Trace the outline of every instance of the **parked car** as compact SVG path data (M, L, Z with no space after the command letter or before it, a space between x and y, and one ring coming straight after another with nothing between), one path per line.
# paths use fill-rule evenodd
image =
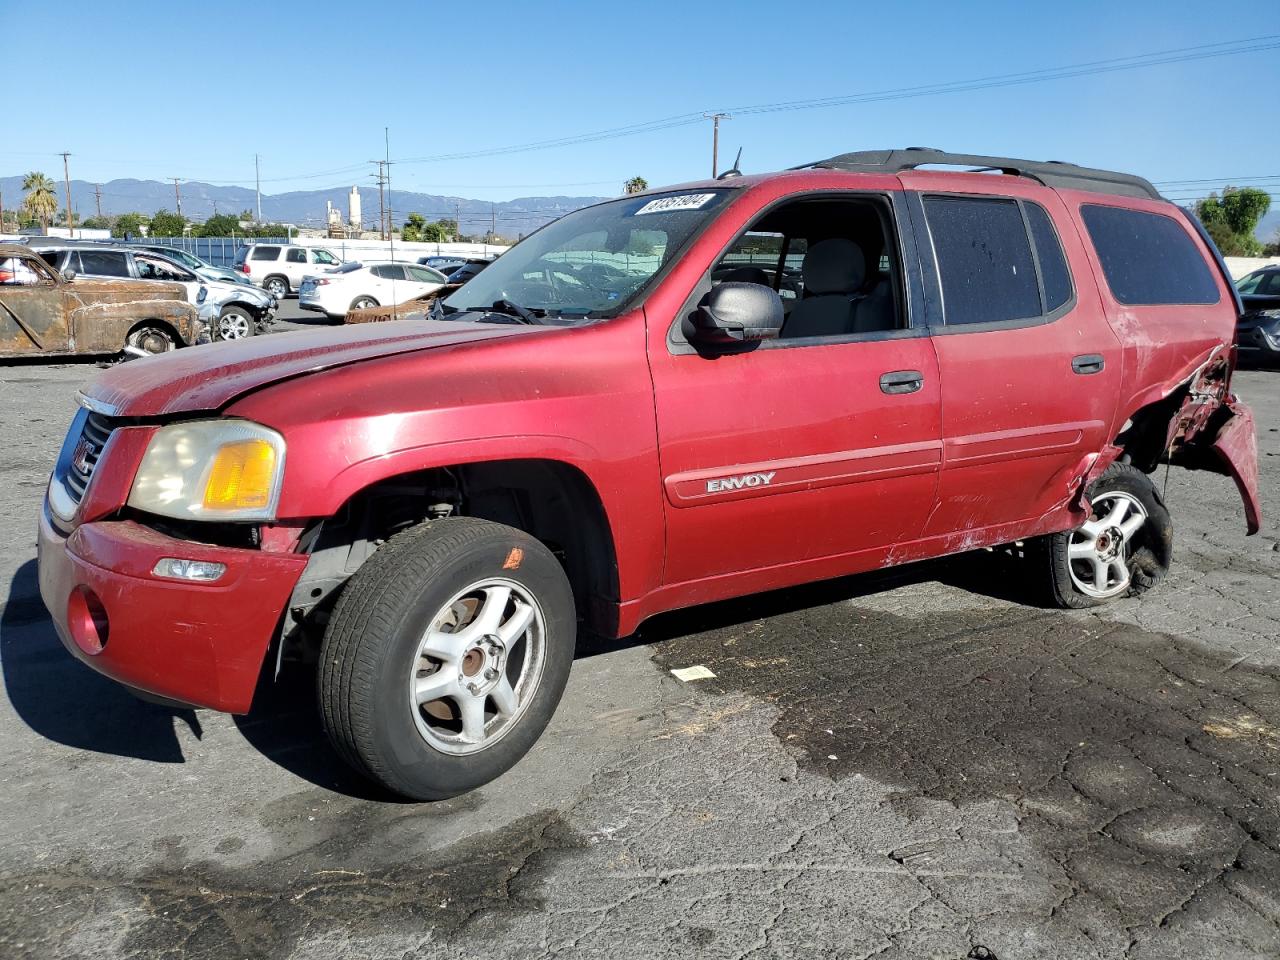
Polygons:
M253 286L253 281L243 273L229 268L216 266L181 248L158 244L130 244L141 249L162 254L176 261L205 279Z
M1237 327L1237 345L1243 357L1269 365L1280 363L1280 264L1259 269L1240 279L1236 284L1243 308Z
M40 590L68 650L91 667L146 694L224 711L247 712L260 677L315 664L321 721L342 756L365 775L410 798L437 799L473 789L510 769L540 736L565 688L579 633L622 638L661 611L1017 541L1048 602L1086 608L1154 587L1171 563L1172 517L1150 475L1165 461L1233 476L1250 534L1258 531L1257 452L1251 411L1231 393L1235 291L1208 234L1143 178L1063 164L912 150L846 154L785 173L735 177L632 195L573 211L528 237L439 304L435 319L344 327L110 369L82 393L40 515ZM800 262L800 295L788 313L771 283L712 278L764 242ZM85 437L112 437L95 468L77 457ZM990 168L994 173L916 169L919 165Z
M208 336L193 307L185 302L185 291L177 285L122 281L73 280L74 274L62 275L26 245L0 244L0 358L48 355L138 353L159 353L200 342Z
M342 319L349 310L397 304L439 289L447 283L446 278L438 271L417 264L386 261L369 263L351 262L318 276L306 277L299 290L299 306L303 309L323 313L331 319Z
M240 249L237 253L235 262L238 269L246 276L281 300L298 289L306 276L339 266L343 261L330 251L322 248L311 248L295 245L269 244L250 244Z
M492 260L485 258L469 258L447 275L448 282L454 284L461 284L467 282L491 264Z
M100 279L117 278L178 283L185 289L188 301L199 308L201 318L209 324L211 339L216 340L240 339L268 329L273 322L278 303L271 293L255 287L206 279L197 275L167 255L122 245L92 244L68 245L54 241L31 244L41 257L58 271L72 270L80 277Z
M466 263L467 257L452 255L433 255L421 257L417 260L417 264L428 266L446 275L460 267Z

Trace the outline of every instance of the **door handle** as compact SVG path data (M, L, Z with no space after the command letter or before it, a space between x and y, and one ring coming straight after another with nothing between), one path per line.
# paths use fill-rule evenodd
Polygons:
M1079 355L1072 359L1072 369L1075 374L1086 375L1101 372L1104 368L1105 362L1102 354Z
M882 374L879 380L880 388L884 394L904 394L916 392L923 388L924 378L920 371L912 370L902 370L889 372Z

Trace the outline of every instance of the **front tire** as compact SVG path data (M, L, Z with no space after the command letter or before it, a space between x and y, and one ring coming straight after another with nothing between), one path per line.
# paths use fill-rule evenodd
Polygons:
M153 324L143 324L130 331L126 338L125 346L148 355L170 352L177 349L177 343L172 333L163 327ZM126 357L134 355L131 350L125 350Z
M216 324L215 332L217 341L226 341L242 339L255 335L256 330L256 322L253 316L245 309L237 306L228 306L222 312Z
M1115 463L1086 492L1092 508L1090 518L1077 529L1050 535L1041 541L1043 560L1048 567L1049 599L1056 606L1075 610L1098 606L1120 598L1146 592L1167 574L1172 558L1172 521L1159 493L1149 477L1129 464Z
M317 678L322 722L336 749L355 769L400 795L420 800L440 800L475 789L511 769L539 738L560 700L573 661L577 614L565 571L546 547L526 533L507 526L465 517L426 522L399 534L382 546L347 584L326 631Z

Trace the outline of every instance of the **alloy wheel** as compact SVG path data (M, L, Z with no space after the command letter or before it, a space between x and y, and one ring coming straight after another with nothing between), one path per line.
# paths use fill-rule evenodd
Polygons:
M474 754L492 745L516 724L539 686L545 658L546 622L539 603L527 589L512 580L493 578L477 582L461 591L437 612L419 643L409 674L408 700L420 735L435 749L454 755Z
M1093 516L1073 533L1068 545L1068 563L1073 584L1082 594L1097 599L1108 599L1122 594L1129 589L1131 576L1127 561L1134 538L1147 520L1147 513L1141 502L1131 494L1120 491L1109 491L1098 495L1092 502Z

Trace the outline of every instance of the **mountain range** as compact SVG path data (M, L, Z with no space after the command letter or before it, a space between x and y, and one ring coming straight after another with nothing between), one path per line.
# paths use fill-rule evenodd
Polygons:
M496 202L392 189L388 199L397 225L411 212L421 213L427 220L459 219L462 234L482 234L494 227L499 235L513 237L525 234L570 211L606 198L557 196L520 198ZM262 195L262 219L268 221L322 229L326 223L326 201L332 202L346 222L349 187ZM111 215L134 211L150 215L161 209L174 210L177 205L173 184L151 180L119 179L98 184L102 214ZM255 190L237 186L221 186L194 181L180 183L181 211L190 220L201 221L217 213L234 214L255 208ZM72 208L81 219L97 214L99 201L93 182L71 180ZM358 187L364 227L376 229L379 215L379 196L376 187ZM18 208L23 196L21 176L0 177L0 190L6 210ZM56 180L59 207L65 206L65 189L62 180Z

